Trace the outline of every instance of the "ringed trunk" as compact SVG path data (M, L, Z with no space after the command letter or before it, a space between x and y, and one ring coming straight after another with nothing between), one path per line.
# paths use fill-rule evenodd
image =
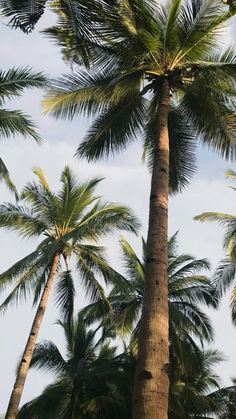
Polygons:
M17 415L20 401L22 394L26 378L29 368L38 335L43 318L46 308L52 284L59 262L59 256L60 255L56 254L53 259L50 271L36 312L30 332L25 348L18 370L13 390L12 391L5 419L15 419Z
M169 161L169 147L168 124L169 102L170 94L168 81L165 77L163 81L157 116L156 127L154 156L151 185L147 245L147 256L145 268L145 283L143 307L141 319L138 349L138 359L135 376L133 403L133 419L168 419L168 404L169 382L168 376L169 346L168 291L167 260L168 218Z

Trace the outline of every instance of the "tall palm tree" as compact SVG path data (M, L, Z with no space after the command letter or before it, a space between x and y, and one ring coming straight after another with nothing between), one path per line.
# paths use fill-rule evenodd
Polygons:
M25 89L34 88L45 87L46 83L46 79L43 74L34 72L29 68L12 68L7 71L0 71L0 139L4 138L8 138L11 136L20 135L30 137L38 142L42 141L35 130L35 126L32 120L25 114L22 111L16 110L5 109L5 102L10 99L11 100L21 95ZM4 180L10 190L16 193L15 187L10 178L8 170L2 159L0 157L0 180Z
M179 254L177 240L177 233L168 240L168 272L169 310L170 314L169 321L169 339L181 359L181 354L178 348L182 341L187 341L191 343L193 338L199 341L211 341L213 336L213 331L208 316L204 313L200 307L201 304L216 308L218 304L218 296L216 290L207 276L200 274L203 269L209 269L209 262L205 259L197 259L190 255L184 254ZM112 310L106 305L102 299L85 307L81 312L81 314L88 325L98 321L103 323L103 327L108 330L113 327L122 338L133 332L132 343L135 345L143 303L146 249L146 244L143 239L143 256L141 260L129 243L123 237L120 241L125 272L125 276L120 276L110 293L108 299Z
M120 151L141 134L152 171L145 279L144 299L139 341L139 351L134 393L134 419L167 419L168 406L168 319L167 234L169 184L172 191L178 192L189 180L194 170L195 147L198 140L224 157L235 158L235 127L236 123L235 100L236 61L233 47L222 47L223 30L231 15L220 0L178 0L158 2L150 0L126 0L119 3L123 7L116 9L111 5L104 27L99 28L102 41L98 46L90 49L94 64L90 72L77 72L57 80L44 103L45 109L56 117L74 117L79 113L96 117L84 140L78 148L78 155L93 160Z
M36 237L44 238L36 249L0 275L0 285L1 289L13 283L13 289L2 304L0 309L5 309L9 304L21 298L26 298L28 292L33 291L34 295L34 303L39 302L29 336L18 370L15 383L10 400L6 416L7 419L15 419L29 366L54 279L56 275L60 273L61 265L64 259L67 274L61 276L57 289L58 295L58 303L68 310L68 317L73 308L69 302L74 292L74 288L69 269L68 262L70 256L74 257L81 281L91 299L105 298L102 287L96 278L97 274L101 274L106 282L114 277L114 273L107 263L102 247L89 243L98 241L101 237L117 230L127 230L135 232L139 224L129 208L110 203L102 203L100 199L94 195L94 189L101 179L93 179L86 183L79 183L67 166L61 174L61 189L57 194L51 191L41 169L34 170L40 181L27 184L22 193L22 205L9 203L0 205L0 227L14 231L25 238Z
M227 256L224 260L222 260L215 272L213 279L214 279L216 283L220 293L223 294L232 284L235 279L236 269L236 245L235 247L236 239L236 215L216 212L205 212L195 217L195 220L203 221L212 221L217 222L225 227L225 232L223 245L226 252ZM233 322L236 323L236 284L234 284L231 296L231 313ZM226 173L226 177L231 179L236 180L236 173L232 170L228 170Z
M130 413L123 399L121 390L126 374L123 365L122 358L116 354L116 348L109 345L109 343L103 343L97 336L97 330L87 330L83 318L79 316L70 324L67 322L60 323L64 330L67 351L66 352L66 357L63 357L56 345L51 341L47 341L37 344L33 356L31 363L31 367L46 371L52 372L55 377L54 382L45 388L41 395L23 406L17 417L19 419L44 419L48 418L53 419L61 418L88 419L118 419L122 418L126 419L130 419Z

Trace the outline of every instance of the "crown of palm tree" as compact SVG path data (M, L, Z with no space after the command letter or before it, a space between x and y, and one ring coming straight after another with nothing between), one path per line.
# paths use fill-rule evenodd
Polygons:
M84 419L111 418L128 418L128 412L121 395L118 391L122 388L120 385L125 374L122 362L122 357L116 356L116 348L102 342L96 336L96 330L87 330L81 316L78 316L71 324L58 322L64 330L67 352L65 357L63 357L56 345L50 341L46 341L38 344L35 349L31 363L31 367L50 372L54 375L55 381L46 388L40 396L23 406L18 415L19 419L35 418L42 419L46 417L55 418L62 418L71 417Z
M170 182L172 191L178 191L187 183L195 169L195 153L196 141L201 140L203 144L212 148L226 158L235 158L235 93L236 61L233 47L223 46L225 25L230 16L221 1L205 0L182 1L178 0L160 3L136 0L122 2L123 8L110 7L110 13L106 17L106 26L100 28L101 42L89 50L91 56L92 68L90 72L75 72L56 81L44 102L45 110L57 117L74 117L79 113L96 116L95 120L78 149L78 154L89 159L99 158L121 150L141 134L144 144L144 153L152 163L154 137L160 90L164 78L168 79L171 92L171 102L169 116L170 158Z
M66 271L62 274L57 288L58 296L58 303L66 310L70 310L69 298L73 295L73 283L67 262L70 257L74 257L79 275L87 294L93 299L105 297L102 287L95 276L101 275L106 282L115 278L115 273L108 265L103 247L92 243L97 241L103 236L115 231L124 230L135 232L139 225L138 221L128 208L113 203L103 202L94 193L95 188L101 179L96 178L84 183L78 181L69 168L65 167L61 176L61 188L57 194L51 191L41 169L35 169L39 182L28 183L24 188L21 195L22 203L14 204L8 203L0 205L0 227L17 232L21 236L26 238L37 237L43 237L42 241L34 251L16 263L0 275L0 288L4 290L5 286L13 285L13 289L2 304L0 309L5 309L9 304L21 298L26 298L28 292L34 292L34 302L38 300L55 254L59 254L65 262Z
M176 343L180 340L187 340L193 343L192 336L197 337L200 341L211 340L213 335L213 331L209 318L200 308L200 304L202 304L216 308L218 303L218 295L209 278L201 274L202 269L209 269L209 262L205 259L197 259L192 256L185 254L179 254L177 243L177 236L176 234L170 238L168 245L168 263L170 330L170 340ZM121 239L120 242L125 271L125 275L119 278L110 293L108 299L112 307L111 313L101 300L84 308L82 314L86 321L89 323L108 317L107 322L103 320L103 326L107 328L114 327L123 337L133 331L135 341L137 336L137 324L140 319L143 301L144 287L144 273L146 244L143 239L143 260L139 259L132 247L125 239Z

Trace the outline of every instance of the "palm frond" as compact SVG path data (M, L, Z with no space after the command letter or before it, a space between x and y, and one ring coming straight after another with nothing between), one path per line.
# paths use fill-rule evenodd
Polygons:
M182 113L192 126L205 146L210 147L223 157L227 159L234 159L236 151L236 113L234 103L230 103L230 97L223 92L217 91L211 87L210 80L208 80L206 84L203 79L199 78L195 80L185 91L185 94L182 100L181 107ZM204 88L205 95L205 99L203 102L200 92Z
M93 209L87 214L83 218L78 227L75 227L72 231L65 234L64 239L69 240L71 239L75 241L79 238L84 239L91 239L96 241L98 238L109 233L117 231L124 230L132 232L136 234L138 229L140 225L136 217L131 210L126 207L120 206L116 204L112 204L106 203L105 204L101 203L95 205Z
M55 293L56 293L56 302L61 312L62 318L65 322L71 323L71 322L73 316L74 306L74 301L75 291L71 271L68 270L61 273L60 274L57 281L57 285Z
M96 278L94 273L93 270L93 265L89 264L88 258L84 258L84 255L79 254L77 261L77 270L79 275L79 279L81 280L83 286L87 297L88 297L91 302L96 302L94 301L103 300L110 308L110 304L107 298L104 290L102 286Z
M44 220L37 218L33 211L31 211L25 206L17 204L8 203L0 205L0 227L4 227L11 231L16 231L20 235L24 237L37 237L41 235L43 231L45 231L48 227L48 225L44 223Z
M43 73L39 72L35 72L29 67L24 67L26 68L21 67L15 68L14 67L6 71L0 70L0 102L4 101L6 98L10 99L14 97L14 96L18 96L22 94L25 89L34 88L42 88L47 86L48 82L46 77Z
M65 361L56 345L50 341L44 341L37 344L34 350L30 367L32 368L41 369L47 372L51 372L55 374L58 378L66 374L67 370L67 366Z
M77 153L79 156L86 157L88 161L110 155L125 148L129 144L135 140L137 135L142 130L145 118L146 100L140 96L136 96L132 95L131 97L127 95L125 99L120 101L119 103L109 107L98 117L90 128L85 138L79 147Z
M16 280L17 282L18 277L20 277L26 273L27 274L29 267L36 264L39 258L39 255L37 250L36 250L21 259L14 264L8 269L2 273L0 275L0 289L4 290L6 286L11 285L12 282Z
M225 8L223 4L220 0L213 1L213 0L194 0L191 2L183 2L181 10L178 17L178 35L180 47L175 56L173 65L177 66L186 61L193 62L197 58L206 56L209 50L214 50L218 47L217 39L222 32L226 23L231 17L229 12Z
M29 137L35 140L39 144L43 141L35 129L37 128L33 121L25 114L18 110L12 110L0 109L0 137L4 137L8 138L11 136L21 135L25 137Z
M0 6L2 14L9 18L10 18L9 25L16 29L20 28L23 32L28 33L32 31L40 18L43 15L46 3L47 0L4 0L0 0Z
M0 307L0 311L4 312L10 305L15 304L17 305L21 302L27 299L28 296L36 291L38 287L38 280L41 285L41 277L45 283L45 271L47 270L46 259L42 256L38 255L37 259L30 261L29 257L23 258L26 260L20 262L29 262L29 265L22 266L15 264L10 270L6 271L0 275L0 286L5 287L10 284L14 281L15 284L10 292L1 304ZM15 266L18 265L18 270ZM35 294L34 299L37 298Z
M0 159L0 181L3 180L7 186L9 190L10 191L14 193L15 195L16 200L18 200L18 195L16 187L10 177L9 171L8 170L5 164L1 158Z
M71 387L70 383L66 380L61 380L46 387L40 396L25 404L20 410L18 414L19 419L30 419L37 418L42 419L47 417L56 418L67 405L69 402Z
M229 259L225 259L220 262L220 263L216 269L213 276L213 282L217 288L217 289L221 296L226 292L231 285L235 278L236 271L236 267L235 263L232 263Z

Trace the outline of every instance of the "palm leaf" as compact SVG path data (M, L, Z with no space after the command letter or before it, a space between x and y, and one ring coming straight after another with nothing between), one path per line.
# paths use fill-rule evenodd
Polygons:
M74 308L74 300L75 292L72 275L71 276L71 271L67 270L67 271L60 273L60 274L57 281L56 294L56 302L58 306L60 309L62 315L62 319L66 322L70 323L72 319Z
M20 135L30 137L40 144L42 140L38 133L35 131L36 126L33 122L27 115L20 111L16 110L12 110L0 109L0 137L4 137L8 138L11 136Z
M0 0L0 7L3 15L10 18L9 24L14 28L20 28L23 32L28 33L32 31L40 18L43 14L46 3L47 0Z
M4 180L4 181L7 186L9 190L15 194L16 200L18 200L18 195L16 187L11 179L7 168L5 164L1 158L0 159L0 179Z
M35 72L29 67L24 68L22 67L14 68L14 67L6 71L0 70L0 98L1 104L6 98L10 99L23 93L24 89L45 87L48 83L47 79L43 73L39 72Z
M46 372L51 372L57 376L62 376L66 374L67 368L66 362L62 356L56 345L50 341L44 341L38 344L37 344L34 350L30 367L42 369Z
M88 159L89 161L98 158L112 154L125 148L130 143L134 141L139 132L141 132L144 123L146 100L140 96L127 96L126 98L115 105L111 106L98 117L90 128L84 140L79 147L77 151L77 154Z

